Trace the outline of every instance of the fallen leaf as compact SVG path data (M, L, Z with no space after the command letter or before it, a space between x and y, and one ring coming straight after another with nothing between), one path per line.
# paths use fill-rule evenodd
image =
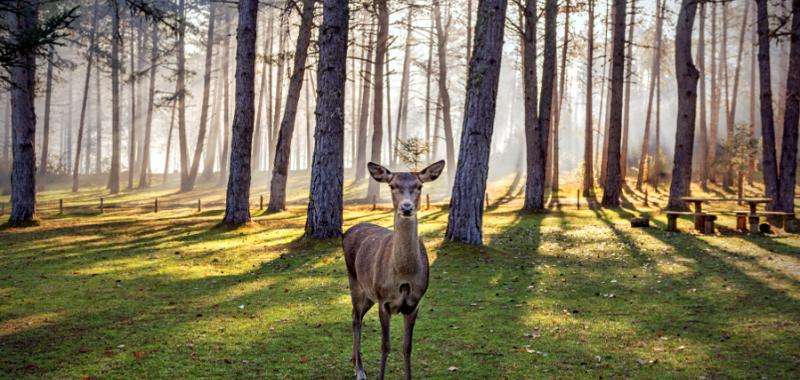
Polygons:
M453 372L455 372L459 370L459 368L455 366L450 366L449 368L448 366L448 371Z
M143 351L136 351L132 354L137 358L141 358L145 357L146 353Z
M79 350L80 353L87 353L91 351L87 348L83 347L82 346Z

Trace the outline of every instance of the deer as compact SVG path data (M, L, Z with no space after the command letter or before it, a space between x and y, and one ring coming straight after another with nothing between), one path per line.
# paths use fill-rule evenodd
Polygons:
M402 314L404 318L404 335L403 346L405 379L411 380L411 358L413 329L417 318L419 304L428 287L429 267L427 252L418 235L418 222L417 217L423 183L434 181L440 176L446 161L439 161L418 172L403 172L393 173L381 165L370 162L368 168L371 177L378 182L387 183L391 190L394 215L394 230L368 223L360 223L347 230L343 238L343 248L348 275L352 306L353 346L353 361L357 380L366 380L361 354L361 331L363 318L373 305L378 305L382 333L380 379L383 380L390 348L390 319L392 314Z

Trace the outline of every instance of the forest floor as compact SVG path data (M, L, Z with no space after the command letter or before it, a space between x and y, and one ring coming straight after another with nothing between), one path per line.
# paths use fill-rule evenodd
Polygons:
M416 324L413 365L417 379L635 378L650 379L799 378L800 369L800 236L781 233L753 237L733 231L734 217L721 217L722 232L709 236L692 233L690 219L679 220L680 233L664 232L665 221L654 206L665 204L664 194L650 193L650 206L643 205L643 194L630 191L624 207L618 209L576 208L575 199L567 199L546 214L521 214L519 190L509 177L492 183L484 223L485 246L477 247L442 242L448 211L441 201L420 212L420 232L431 259L431 281ZM132 191L111 197L99 186L77 194L55 187L39 194L41 227L0 230L0 378L92 379L175 378L345 379L353 377L350 301L340 240L308 241L301 239L305 217L301 179L289 191L295 201L286 212L271 214L258 210L258 193L254 193L254 224L236 231L216 226L222 215L224 188L203 187L191 193L175 194L173 188ZM365 319L363 350L368 377L377 377L380 352L380 326L374 309ZM386 203L373 212L371 205L346 205L345 228L366 221L391 226L391 212ZM401 319L393 318L389 379L402 378ZM628 217L652 212L652 228L631 229ZM364 192L360 188L348 188L348 200ZM155 196L160 198L160 212L152 211ZM105 213L98 212L99 197L104 196ZM64 199L64 213L58 214L58 199ZM196 211L196 199L202 199L202 211ZM574 185L563 192L575 196Z

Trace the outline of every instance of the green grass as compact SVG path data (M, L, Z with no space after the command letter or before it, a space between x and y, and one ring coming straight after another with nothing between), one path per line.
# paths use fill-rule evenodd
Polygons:
M421 213L420 230L431 258L431 284L422 304L415 334L414 367L417 379L621 378L799 378L800 367L800 236L782 234L754 237L733 233L733 217L722 217L723 233L713 236L665 232L663 217L657 216L651 229L630 229L627 217L657 210L641 203L642 194L633 194L624 208L615 210L575 209L574 198L544 214L520 214L520 200L505 178L492 185L485 221L485 247L474 247L442 242L448 212L440 202ZM286 213L266 214L256 210L258 193L254 193L254 224L236 231L215 226L222 216L222 188L203 187L187 195L160 188L111 196L98 187L75 195L56 188L41 193L41 227L0 230L0 378L60 379L203 378L330 379L352 378L350 302L345 268L339 241L302 241L305 218L302 180L292 182L292 205ZM363 348L368 377L377 376L380 347L379 323L374 309L365 320ZM364 220L390 226L392 217L385 204L378 210L351 204L345 210L346 228ZM402 378L401 319L393 318L389 379ZM156 195L164 208L156 215L148 208ZM100 195L106 198L105 214L94 208ZM348 188L347 199L356 199L362 188ZM58 216L57 199L64 199L68 210ZM663 205L664 194L653 194L650 201ZM204 198L204 211L196 213L196 198ZM687 218L678 224L685 231L692 225Z

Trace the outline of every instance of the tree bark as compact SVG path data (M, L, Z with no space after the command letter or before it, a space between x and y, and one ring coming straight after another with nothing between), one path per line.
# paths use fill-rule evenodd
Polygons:
M708 191L708 175L710 162L707 159L707 153L709 148L708 143L706 119L706 94L705 49L705 30L706 8L706 2L700 3L700 17L698 35L697 58L697 66L700 76L699 101L699 120L700 136L698 146L699 150L698 154L700 171L701 186L704 191Z
M776 210L794 214L794 202L795 196L798 141L798 122L800 118L800 0L792 0L792 14L790 56L787 76L785 108L783 119L784 124L781 154L778 198L775 206Z
M722 45L720 53L720 61L721 68L719 74L722 75L725 99L725 114L729 116L731 108L731 96L729 90L729 76L727 52L728 48L727 36L728 26L728 12L727 3L722 3ZM726 168L723 173L723 187L727 189L733 185L733 171ZM726 121L726 138L733 135L732 124Z
M648 167L647 164L649 156L650 138L650 134L652 121L653 105L657 79L661 74L661 56L663 27L664 11L666 4L666 0L662 0L661 4L657 4L656 17L656 41L655 50L653 54L653 64L652 64L645 124L643 140L642 145L636 185L636 190L643 191L643 185L647 180L645 173Z
M314 15L314 0L303 0L303 6L300 27L298 33L296 50L294 56L294 65L289 85L285 110L279 133L276 149L270 189L270 196L268 211L275 212L284 210L286 206L286 185L287 181L292 137L294 131L297 109L304 79L306 63Z
M621 149L622 109L625 57L625 18L626 0L612 0L615 11L613 19L614 27L612 31L612 39L611 92L610 101L611 107L608 134L608 157L607 168L602 205L606 207L619 207L622 186L621 159Z
M668 206L672 210L683 210L687 209L686 203L680 198L689 195L690 188L697 101L697 84L699 77L699 73L693 62L691 55L691 35L697 8L697 0L683 0L676 27L675 60L678 91L678 115L676 129L676 135L672 176Z
M630 124L630 109L631 87L633 79L633 54L636 8L636 0L631 0L631 14L630 23L628 28L627 49L627 71L625 79L625 111L623 123L623 128L620 163L621 165L621 179L624 185L627 177L628 157L628 147Z
M446 233L446 239L471 244L482 244L482 225L483 207L488 171L488 162L491 144L501 61L505 18L507 4L507 0L479 0L473 54L470 62L465 105L465 114L462 131L461 144L453 189ZM555 0L548 0L548 10L554 7ZM547 17L554 18L556 12L550 11ZM555 25L553 19L547 22Z
M708 178L713 182L717 183L717 174L716 165L712 165L716 162L717 153L719 122L720 124L721 91L720 86L721 67L722 63L717 60L717 4L713 3L711 23L712 25L711 40L711 71L710 75L711 83L710 116L709 120L708 147L705 158L706 162L711 164L708 170Z
M226 199L226 207L223 223L229 225L238 226L250 222L249 195L251 180L251 156L254 116L254 85L256 42L256 30L258 10L258 0L241 0L238 5L239 21L237 28L236 66L236 98L231 147L230 174L228 181Z
M767 197L777 201L779 188L777 162L776 158L773 101L771 86L770 53L770 38L768 4L768 0L757 0L757 15L758 41L759 49L758 56L760 87L760 107L762 139L762 167L766 198ZM774 208L774 203L768 206Z
M427 155L427 159L430 163L432 160L433 145L436 143L431 140L431 104L433 101L431 94L431 85L433 73L433 69L432 65L433 61L434 32L435 26L435 21L433 17L431 17L430 23L430 28L428 36L428 52L425 75L426 77L425 108L425 140L429 147Z
M212 178L214 173L218 150L221 131L220 121L221 117L222 98L221 94L223 85L221 76L217 75L214 80L213 104L212 108L210 125L209 130L209 137L205 154L204 155L204 168L202 178L207 181ZM217 65L221 65L221 58L217 58Z
M595 0L588 0L588 29L586 83L586 105L584 139L585 139L583 168L582 191L584 197L588 197L594 194L593 145L592 147L593 135L593 85L594 37L594 22Z
M737 55L736 66L734 73L734 80L730 105L726 119L726 123L728 134L727 139L731 137L734 130L736 119L736 113L741 65L744 47L745 32L747 25L746 21L749 15L750 1L745 1L745 6L744 13L741 24L739 39L739 43ZM726 178L730 178L730 183L732 184L734 173L734 169L733 165L728 165L726 169Z
M565 14L564 31L564 41L562 46L559 84L555 92L558 94L554 103L553 127L551 173L551 199L558 200L559 182L559 132L563 103L566 93L566 86L567 56L569 45L569 21L571 10L570 0L566 0L565 6L566 10Z
M319 32L319 59L317 71L318 85L316 108L316 121L315 144L305 231L305 236L316 239L340 237L342 233L344 114L346 77L346 67L349 15L348 0L323 0L323 22Z
M150 150L151 136L155 99L155 89L156 71L158 63L158 24L152 25L149 79L148 102L144 138L142 150L142 155L140 171L139 188L145 188L150 186Z
M368 41L366 45L366 59L362 63L362 85L360 97L361 101L359 115L359 121L357 141L357 154L355 176L355 181L359 182L365 178L366 174L366 155L367 141L368 125L370 110L370 78L372 74L372 66L370 63L373 58L373 45L374 47L373 33L370 31Z
M225 36L223 44L223 62L222 66L223 84L223 123L224 129L222 143L222 153L220 157L220 166L221 170L220 181L221 185L227 180L230 154L230 150L231 122L229 115L230 102L229 95L230 79L229 81L230 45L230 37L231 21L229 8L226 5L224 9L225 31Z
M112 153L110 165L109 180L108 187L111 194L115 194L119 193L120 181L120 104L119 94L120 88L119 78L120 64L119 49L121 44L119 6L116 0L110 0L112 8L112 34L111 38L112 42L111 68L112 86Z
M136 87L137 78L136 73L139 68L137 68L134 61L135 57L135 47L134 24L140 22L134 20L132 15L129 23L130 39L129 43L130 47L130 98L131 106L130 110L131 122L129 129L128 158L128 178L127 189L132 190L135 167L137 141L136 130L136 122L138 118L137 110ZM137 53L141 54L141 50Z
M268 77L271 78L271 73L272 67L271 63L272 59L271 55L273 38L274 19L271 8L267 15L269 19L267 26L264 49L265 56L262 62L261 69L261 78L255 124L253 156L254 168L257 171L263 167L260 164L261 151L263 148L261 133L262 129L266 130L266 134L270 134L271 127L264 128L262 125L262 111L264 108L264 99L266 98ZM271 125L272 115L270 111L266 116L269 125ZM271 98L266 101L272 103Z
M95 72L96 98L96 107L95 111L96 121L96 142L95 173L99 175L102 171L102 113L101 98L100 72L99 68Z
M395 149L396 143L392 136L392 125L391 92L390 75L391 73L389 65L390 57L389 58L388 44L387 49L385 63L385 74L384 76L385 84L386 102L385 100L387 114L386 121L388 135L387 138L388 158L392 166L396 165L395 158Z
M434 0L433 7L436 33L437 37L438 63L438 69L439 73L438 78L439 107L443 117L446 157L448 163L447 170L449 184L453 183L453 179L455 172L455 153L451 114L451 102L448 87L447 58L448 50L447 46L452 18L449 12L446 23L442 23L440 0Z
M401 83L396 123L397 128L397 141L408 138L408 132L407 128L408 122L408 108L409 98L411 53L412 40L413 7L409 5L406 23L406 35L403 65L403 70L401 76Z
M14 52L16 64L11 67L9 74L13 84L11 88L12 128L11 212L8 222L9 226L25 226L35 223L36 205L35 139L36 117L34 105L35 99L36 69L36 47L28 47ZM16 12L7 12L8 26L10 30L10 37L19 47L27 47L22 39L38 30L39 1L30 1L15 0Z
M180 190L182 191L188 187L189 162L187 142L188 138L186 128L186 113L185 100L186 96L185 79L185 31L186 27L185 12L185 0L179 0L178 13L178 39L177 48L178 52L177 63L177 81L178 89L177 93L178 111L178 127L179 149L181 173L180 180Z
M388 20L389 16L387 0L375 0L375 6L377 13L378 28L375 55L373 83L374 88L373 115L373 131L370 158L372 162L380 163L381 159L383 136L383 117L384 73L386 53L388 42ZM366 200L369 201L380 197L380 184L376 181L368 181L368 188ZM320 92L322 89L322 84L320 78Z
M47 174L48 166L49 146L50 124L50 115L52 92L53 69L53 65L52 61L54 53L54 49L52 46L48 48L47 62L47 71L45 95L44 117L43 126L43 134L41 160L38 172L40 176L44 176Z
M99 17L98 12L98 0L95 0L93 10L92 25L90 33L86 71L83 89L83 97L81 105L81 110L80 114L76 153L74 160L72 180L72 192L77 192L79 187L79 171L82 143L88 98L89 86L92 66L94 62L95 40L97 25L97 21Z
M525 11L525 38L524 59L526 116L525 121L527 176L523 209L529 211L542 211L545 207L544 202L548 146L548 141L550 134L550 120L551 116L556 63L556 36L557 4L555 0L547 0L545 7L545 34L544 59L542 69L542 75L541 94L538 98L538 111L536 104L537 100L536 49L536 0L527 0Z
M752 43L750 47L751 58L750 63L750 112L750 132L752 140L757 138L756 125L757 124L756 117L757 112L756 108L757 90L757 82L756 71L758 66L756 57L757 53L758 39L757 28L755 24L751 33ZM750 158L748 167L747 178L748 184L752 186L754 184L757 162L757 158L755 155ZM757 12L755 12L757 17Z
M275 105L272 111L273 120L270 125L269 137L269 149L268 154L274 154L277 141L278 127L280 123L283 95L283 84L286 59L286 40L289 33L289 26L288 13L281 14L281 28L279 42L278 63L277 68L275 90ZM272 170L272 167L268 167L267 170Z
M172 138L175 121L175 112L177 101L173 101L172 103L170 121L167 138L166 147L164 171L162 180L162 184L166 184L169 171L170 156L170 152L172 143Z

